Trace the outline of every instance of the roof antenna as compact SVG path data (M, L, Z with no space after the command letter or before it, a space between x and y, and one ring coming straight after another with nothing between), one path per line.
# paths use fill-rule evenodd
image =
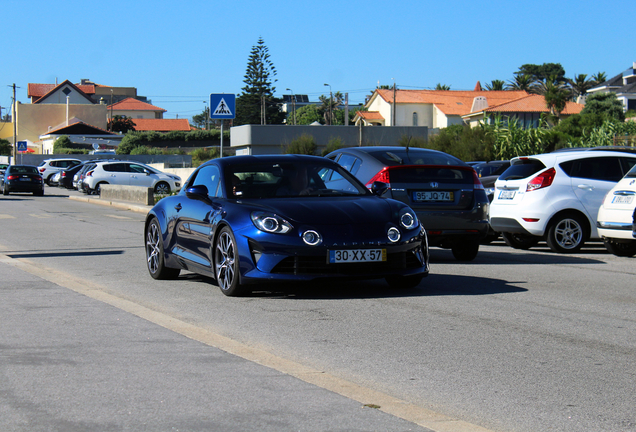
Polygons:
M410 141L412 138L412 136L409 136L407 141L406 148L406 154L408 158L408 154Z

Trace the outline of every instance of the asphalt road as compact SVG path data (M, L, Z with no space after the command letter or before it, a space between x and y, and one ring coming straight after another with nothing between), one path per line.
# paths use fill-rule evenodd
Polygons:
M185 272L176 282L153 281L146 272L143 244L143 214L55 197L55 188L47 188L45 198L15 195L0 198L0 277L7 282L1 292L0 418L9 418L14 430L46 430L48 412L58 412L57 419L77 419L78 426L49 430L89 430L80 422L94 420L105 430L233 430L310 430L401 430L522 431L636 431L636 377L635 260L608 255L599 243L573 255L554 255L544 244L529 251L517 251L497 242L482 248L475 262L457 263L449 251L432 248L431 273L414 291L392 291L381 281L291 287L281 292L262 291L245 298L226 298L210 280ZM169 413L158 408L157 396L172 393ZM40 429L20 428L28 420L44 426ZM143 408L125 413L126 400ZM23 348L16 357L10 352L15 345ZM43 363L39 364L38 351L43 344ZM65 397L53 397L66 387ZM191 423L169 423L174 419Z

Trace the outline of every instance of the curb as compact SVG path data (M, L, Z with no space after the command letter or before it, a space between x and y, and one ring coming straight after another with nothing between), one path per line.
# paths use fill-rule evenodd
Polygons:
M126 210L133 211L139 213L147 214L152 207L153 206L146 206L119 201L107 200L96 198L87 197L69 196L68 199L79 201L106 206L110 206L121 209Z

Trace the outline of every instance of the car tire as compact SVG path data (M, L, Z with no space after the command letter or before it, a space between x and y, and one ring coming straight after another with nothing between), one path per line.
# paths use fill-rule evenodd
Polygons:
M9 196L9 191L7 187L5 186L3 189L3 195L7 196L8 194Z
M458 243L451 248L454 257L459 261L471 261L475 259L478 254L479 248L479 241L470 240Z
M169 268L165 266L164 255L164 249L160 226L157 219L153 218L148 225L146 231L146 253L148 270L152 278L159 280L165 280L176 279L179 275L180 269Z
M43 196L44 194L44 190L39 190L41 191L37 191L33 192L33 195L36 196Z
M154 193L164 195L169 195L171 191L170 185L168 183L164 182L160 182L156 184L154 189Z
M546 241L551 250L558 253L569 253L579 251L587 239L586 222L581 216L571 213L564 213L555 217L550 223L547 233Z
M388 285L393 289L412 289L417 287L421 282L424 276L416 275L414 276L392 276L385 278Z
M509 246L515 249L527 250L534 246L539 242L540 238L535 236L525 234L511 233L501 233L505 243Z
M236 248L236 240L230 228L225 225L220 231L217 237L213 251L213 256L214 274L218 285L224 295L229 296L238 296L244 294L244 287L240 285L239 262L239 257Z
M626 242L615 242L611 240L605 239L604 244L608 252L620 257L631 257L636 255L636 241Z
M98 183L97 183L93 191L95 195L101 195L101 186L109 183L105 182L100 182Z

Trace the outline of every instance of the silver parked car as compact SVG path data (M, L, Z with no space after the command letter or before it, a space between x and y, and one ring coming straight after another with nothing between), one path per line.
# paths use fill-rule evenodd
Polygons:
M129 161L110 160L95 162L93 167L86 172L81 189L85 192L99 194L101 186L105 184L126 185L149 187L153 188L156 194L168 194L181 188L181 178L175 175L163 173L147 165L141 163Z

